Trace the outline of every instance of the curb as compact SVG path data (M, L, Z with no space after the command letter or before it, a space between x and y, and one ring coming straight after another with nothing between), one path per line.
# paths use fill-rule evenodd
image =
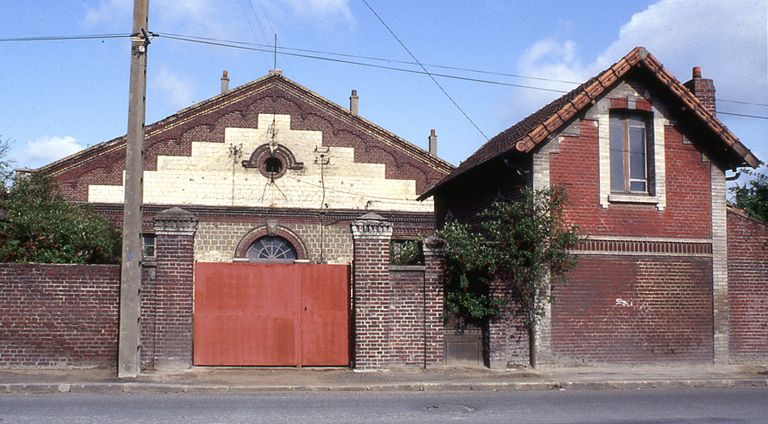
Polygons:
M768 387L768 379L693 379L691 380L628 380L608 381L516 382L440 383L400 383L369 385L363 384L319 385L310 386L296 385L236 385L136 382L114 383L12 383L0 384L0 394L63 394L67 393L80 394L159 393L234 393L297 392L334 392L357 391L393 392L412 391L426 392L485 391L534 391L567 390L657 389L692 388Z

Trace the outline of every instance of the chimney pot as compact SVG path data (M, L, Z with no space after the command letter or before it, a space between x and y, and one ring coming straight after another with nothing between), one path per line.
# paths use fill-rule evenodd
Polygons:
M224 70L222 74L221 81L221 94L226 94L229 90L229 82L228 71Z
M351 90L351 94L349 99L350 101L350 109L349 107L350 112L353 116L357 116L358 114L358 104L359 98L356 89L352 89L354 90Z
M431 129L429 137L428 136L429 154L432 156L437 157L437 138L436 131L435 129Z

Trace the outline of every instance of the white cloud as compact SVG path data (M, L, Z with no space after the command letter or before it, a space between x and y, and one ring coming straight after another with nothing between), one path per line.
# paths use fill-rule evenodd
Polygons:
M189 106L193 103L193 92L192 83L188 80L165 67L161 67L158 72L154 73L152 77L151 84L152 88L158 90L160 95L156 96L165 100L173 109L177 109Z
M78 143L74 137L70 136L45 136L32 141L25 142L22 146L13 146L9 154L9 158L14 161L14 166L21 168L37 168L70 155L83 149L85 147Z
M644 46L682 82L690 79L692 66L701 66L703 77L714 79L718 98L742 100L764 103L768 102L768 51L767 8L764 0L699 1L694 4L687 0L662 0L633 15L621 28L617 37L597 57L583 57L576 42L571 40L543 39L529 47L518 62L518 73L562 80L582 82L611 65L637 46ZM561 94L529 90L517 92L504 119L517 118L532 112ZM755 129L765 124L753 120L753 122L728 124L737 133L750 140ZM749 114L766 115L765 109L740 109L738 104L720 102L717 111L730 110ZM536 81L536 86L569 90L576 86ZM760 137L760 142L751 142L759 156L768 156L768 149Z

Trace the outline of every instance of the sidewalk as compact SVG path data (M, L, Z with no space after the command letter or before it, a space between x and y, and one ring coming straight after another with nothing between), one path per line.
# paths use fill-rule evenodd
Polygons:
M768 366L704 366L676 365L667 367L653 366L617 367L539 368L532 370L493 371L480 368L450 368L431 370L398 370L367 372L357 372L347 369L280 368L274 369L197 367L187 371L171 373L146 373L131 379L118 379L114 370L92 369L48 370L0 370L0 394L49 393L171 393L176 392L237 393L260 392L311 391L490 391L577 389L618 389L755 386L768 388Z

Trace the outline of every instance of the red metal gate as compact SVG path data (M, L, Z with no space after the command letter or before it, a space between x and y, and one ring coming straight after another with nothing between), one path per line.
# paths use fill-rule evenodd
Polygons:
M269 366L349 366L349 265L220 263L195 263L194 365Z

